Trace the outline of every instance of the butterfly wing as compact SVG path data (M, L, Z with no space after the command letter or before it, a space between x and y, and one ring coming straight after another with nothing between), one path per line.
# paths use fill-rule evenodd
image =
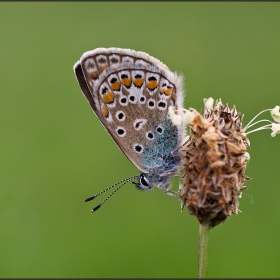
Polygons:
M168 107L171 106L175 109L181 108L183 104L182 83L181 77L169 71L167 67L158 60L145 53L122 49L113 48L107 49L100 48L93 51L87 52L81 57L80 61L75 64L74 68L77 79L84 94L94 111L108 132L123 152L134 165L143 172L148 172L150 169L161 165L164 157L181 144L184 134L184 128L172 126L168 113Z

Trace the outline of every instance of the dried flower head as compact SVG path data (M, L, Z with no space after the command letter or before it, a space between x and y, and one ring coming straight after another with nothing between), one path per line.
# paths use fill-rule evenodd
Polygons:
M238 199L241 195L242 190L246 188L243 183L250 178L245 175L245 171L248 160L248 153L244 153L249 145L249 141L242 130L241 117L237 112L234 106L231 110L228 105L223 105L221 101L217 102L215 108L213 108L213 101L209 100L204 100L205 104L205 111L204 116L193 110L194 118L192 124L189 125L190 131L188 138L182 150L184 157L184 184L180 186L181 202L182 209L185 205L190 213L190 214L195 215L201 224L202 223L214 227L226 219L232 214L238 214Z
M274 137L280 133L280 107L278 106L272 109L267 109L260 112L243 128L241 114L237 112L235 105L231 110L227 103L225 107L219 99L213 109L214 98L204 99L205 110L203 116L194 109L187 110L182 108L184 115L179 115L171 108L169 108L170 117L174 125L179 125L183 122L189 126L190 132L181 150L183 154L184 172L182 177L184 181L179 187L180 198L181 202L181 210L186 206L190 214L195 215L201 224L213 227L224 221L230 216L239 212L238 206L239 206L238 198L241 198L242 192L245 189L244 182L251 179L245 175L246 166L250 158L249 153L245 150L251 145L247 137L250 133L266 129L272 129L271 137ZM258 116L270 110L271 117L278 123L265 119L253 122ZM250 128L262 122L268 122L268 124L249 131Z

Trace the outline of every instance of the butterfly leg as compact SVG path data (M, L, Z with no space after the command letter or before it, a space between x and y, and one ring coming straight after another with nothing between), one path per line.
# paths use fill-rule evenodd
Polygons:
M167 177L168 175L168 177L173 176L171 177L178 177L179 176L178 173L180 171L176 170L175 171L171 171L164 173L160 174L159 176L163 177ZM178 176L175 176L177 175L178 175Z
M170 186L164 185L160 186L156 186L166 194L172 197L179 198L180 194L179 196L179 193L170 189Z
M165 194L170 195L168 196L174 197L179 199L179 193L175 191L169 190L165 191L164 189Z

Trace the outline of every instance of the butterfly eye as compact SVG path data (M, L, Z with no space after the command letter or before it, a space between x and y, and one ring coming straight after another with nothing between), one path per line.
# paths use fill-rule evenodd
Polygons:
M143 186L148 187L149 187L149 182L147 178L142 174L140 176L140 182Z

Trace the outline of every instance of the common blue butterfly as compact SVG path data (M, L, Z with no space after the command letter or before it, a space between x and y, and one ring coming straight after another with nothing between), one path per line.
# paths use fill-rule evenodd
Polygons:
M91 211L95 212L101 206L122 186L128 182L136 179L135 186L141 190L150 190L154 186L158 187L171 196L176 196L177 193L170 190L170 178L178 173L180 169L181 156L178 150L182 143L185 136L184 125L174 126L171 121L168 111L169 105L175 110L183 108L183 77L171 72L162 62L146 53L128 49L112 48L98 48L92 51L86 51L74 66L74 71L81 89L93 110L105 128L121 150L134 165L141 171L140 175L128 178L85 200L92 200L104 192L118 185L117 189L101 203Z

